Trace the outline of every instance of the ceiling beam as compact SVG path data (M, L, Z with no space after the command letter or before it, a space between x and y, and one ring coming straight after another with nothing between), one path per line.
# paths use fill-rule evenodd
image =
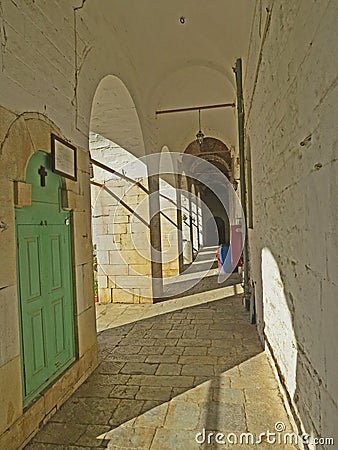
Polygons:
M192 107L180 108L164 110L159 110L155 111L156 115L174 113L191 111L202 110L210 109L223 108L230 107L234 108L235 107L235 103L225 103L223 104L216 104L210 105L196 106Z

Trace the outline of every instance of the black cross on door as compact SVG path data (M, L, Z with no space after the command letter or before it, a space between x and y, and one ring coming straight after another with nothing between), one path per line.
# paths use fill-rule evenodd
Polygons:
M47 172L44 166L43 167L41 164L40 169L38 169L38 172L40 176L40 184L43 188L46 184L46 180Z

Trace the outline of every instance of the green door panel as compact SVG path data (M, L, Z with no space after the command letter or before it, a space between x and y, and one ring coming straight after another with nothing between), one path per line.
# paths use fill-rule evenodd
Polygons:
M65 224L61 225L49 225L44 228L46 243L46 257L49 264L49 270L46 279L46 290L50 304L50 326L52 331L50 342L50 354L52 359L51 363L57 369L63 366L74 354L73 312L72 303L67 299L72 298L72 290L70 280L70 275L71 271L69 249L70 245L69 238L69 226Z
M49 241L51 257L50 263L51 275L51 284L50 286L51 290L56 290L62 288L62 282L63 284L62 275L62 267L61 263L62 259L62 242L59 241L63 238L57 233L53 235L49 235Z
M35 227L29 227L28 231L26 228L27 234L24 233L20 234L21 246L23 253L21 256L27 269L27 278L25 278L25 286L24 286L28 300L33 300L41 297L42 291L41 280L40 249L41 245L41 241L39 233L40 230L34 230Z
M44 344L45 342L44 335L46 327L44 319L44 308L34 310L28 317L29 322L27 329L27 335L31 337L32 347L32 360L28 359L28 363L31 362L33 367L27 367L27 372L32 374L29 381L33 387L36 382L42 382L38 379L46 380L47 367L46 362L46 350Z
M59 358L62 353L67 349L66 342L66 338L65 334L66 332L64 311L65 309L64 301L64 297L57 299L52 303L52 319L53 327L55 331L55 340L53 344L53 352L56 358ZM57 366L61 363L57 360L54 364Z
M41 226L19 225L17 229L18 233L18 253L20 264L20 288L21 310L23 313L21 319L22 334L26 343L23 348L24 356L24 371L26 383L25 390L28 392L32 391L36 386L45 382L48 378L48 368L46 342L46 306L43 294L45 290L44 282L43 265L41 260L43 255L43 236L41 232Z
M50 156L42 152L36 152L28 163L26 181L32 183L32 206L16 209L16 221L18 252L18 271L20 308L24 403L25 406L40 393L45 387L65 370L75 359L74 316L72 278L71 252L70 213L61 209L60 202L61 178L52 172ZM39 171L39 167L44 167L47 173L45 186L41 186Z

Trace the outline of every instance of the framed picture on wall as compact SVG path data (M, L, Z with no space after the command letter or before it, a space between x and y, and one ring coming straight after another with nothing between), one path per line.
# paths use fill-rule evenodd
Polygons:
M76 147L70 144L66 141L59 137L51 133L51 150L53 162L53 172L54 172L64 177L77 181L77 151Z

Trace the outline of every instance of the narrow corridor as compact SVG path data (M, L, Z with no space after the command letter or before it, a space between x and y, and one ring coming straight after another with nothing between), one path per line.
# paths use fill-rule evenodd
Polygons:
M99 366L91 376L50 420L26 448L34 450L47 449L68 449L95 448L151 450L205 449L222 448L231 444L226 440L247 432L252 433L255 441L262 432L275 432L275 424L282 423L290 433L291 426L283 405L275 378L257 335L255 327L249 324L248 314L244 308L237 275L233 275L222 287L212 285L207 289L207 277L196 286L197 293L183 296L152 305L125 305L113 304L97 306L97 319L99 335ZM238 443L237 448L269 448L269 444L247 445ZM223 443L217 446L215 439L216 431L224 434ZM214 432L208 443L203 431ZM297 447L279 444L278 448L292 449ZM201 282L206 289L202 293Z
M338 78L337 0L199 0L144 1L126 0L0 0L1 71L0 144L0 450L51 449L179 450L224 448L229 449L328 450L338 447L338 208L337 94ZM215 255L220 245L220 264L231 275L221 283Z

